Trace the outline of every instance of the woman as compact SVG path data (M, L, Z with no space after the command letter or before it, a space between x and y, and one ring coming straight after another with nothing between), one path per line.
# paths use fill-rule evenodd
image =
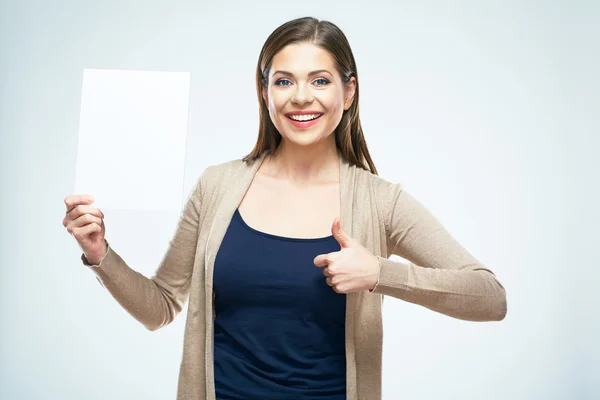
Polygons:
M174 239L154 276L147 278L131 269L106 242L102 211L89 205L93 199L74 195L66 197L67 214L63 223L83 248L82 261L96 274L99 281L130 314L152 331L171 323L189 298L189 304L177 399L381 399L382 295L390 295L456 318L475 321L503 320L506 313L506 292L494 274L458 244L428 211L399 186L378 177L361 130L358 103L359 88L355 62L345 35L334 24L303 17L276 28L263 46L257 68L257 91L260 107L260 126L256 147L242 160L235 160L205 169L183 210ZM404 257L408 264L389 260L391 253Z

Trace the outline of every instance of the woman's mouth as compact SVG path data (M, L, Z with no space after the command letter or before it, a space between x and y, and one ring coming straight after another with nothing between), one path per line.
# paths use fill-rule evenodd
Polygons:
M286 116L294 126L301 128L306 128L314 125L323 114L324 113L311 113L309 114L286 114Z

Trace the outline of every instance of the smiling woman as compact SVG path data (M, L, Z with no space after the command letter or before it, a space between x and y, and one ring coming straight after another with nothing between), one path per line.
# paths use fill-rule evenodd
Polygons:
M225 399L278 399L381 400L383 334L382 301L385 294L455 318L473 321L499 321L506 315L506 292L496 276L461 246L431 213L398 184L391 183L378 176L363 135L358 108L359 86L355 62L347 39L336 25L309 17L286 22L269 36L260 54L256 75L260 117L258 138L253 151L245 157L209 167L202 173L182 213L177 230L155 275L148 279L130 268L104 238L103 213L88 204L92 200L72 195L64 200L68 211L63 223L85 249L81 260L94 271L103 285L128 312L152 331L170 324L189 299L183 354L179 375L178 400ZM403 257L408 263L389 260L391 254Z
M274 152L284 136L291 145L296 143L305 145L315 143L324 138L333 142L348 162L377 174L363 135L359 114L359 85L356 63L349 43L343 32L333 23L306 17L290 21L280 26L267 38L259 57L256 74L257 93L260 106L260 123L257 143L246 159L256 159L266 150Z
M269 109L270 118L278 132L290 143L301 143L305 145L328 138L332 140L336 137L331 134L339 124L342 116L352 103L356 85L356 79L353 75L347 83L343 82L333 59L329 52L312 43L288 44L272 58L271 72L267 78L268 84L263 88L262 95ZM324 69L314 69L324 66Z

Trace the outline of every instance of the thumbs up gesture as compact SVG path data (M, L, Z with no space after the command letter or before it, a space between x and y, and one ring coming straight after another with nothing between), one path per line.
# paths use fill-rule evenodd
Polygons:
M318 255L314 260L314 264L318 267L322 268L323 273L326 277L327 284L333 288L336 293L350 293L373 289L377 283L379 271L379 260L368 250L362 246L359 242L348 235L341 228L339 218L335 218L332 227L332 234L341 246L341 251Z

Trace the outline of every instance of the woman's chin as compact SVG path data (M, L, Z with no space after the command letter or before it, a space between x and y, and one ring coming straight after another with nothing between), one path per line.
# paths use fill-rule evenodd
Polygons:
M324 135L320 132L303 131L305 132L289 132L282 136L284 140L285 140L291 144L299 146L312 146L321 142L327 139L329 135Z

